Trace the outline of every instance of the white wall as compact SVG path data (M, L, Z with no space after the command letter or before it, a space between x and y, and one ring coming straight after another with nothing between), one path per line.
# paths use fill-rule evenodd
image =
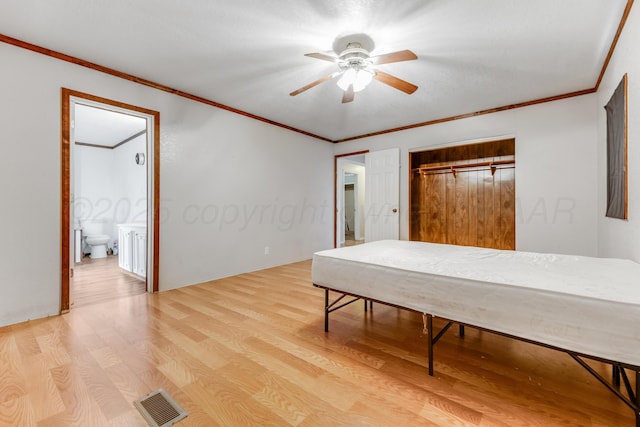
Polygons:
M114 201L117 197L116 192L114 169L114 154L112 150L72 144L71 148L72 152L71 156L72 160L74 188L74 219L82 225L88 220L103 223L102 233L110 236L110 248L114 237L113 229L114 219L113 211Z
M313 251L332 246L333 146L305 136L68 63L0 43L0 141L0 195L2 202L0 232L5 242L0 248L0 326L59 313L60 302L60 88L64 87L159 111L161 116L161 161L160 289L164 290L262 268L310 258ZM218 208L222 217L212 218L212 208ZM270 255L264 255L264 246L270 246ZM32 251L36 245L38 249L37 258Z
M632 8L619 41L597 93L597 113L598 131L597 135L598 171L597 187L599 196L597 207L599 248L599 256L606 257L628 258L640 263L640 217L638 213L640 206L640 58L637 51L640 44L640 10L637 6ZM606 218L606 117L604 108L625 73L628 73L628 220Z
M143 165L136 164L135 159L136 152L146 154L146 135L141 135L113 150L113 166L111 172L114 186L113 223L112 234L117 237L117 223L146 223L147 187L147 162Z
M193 104L186 100L177 100L166 115L180 117L180 122L163 121L164 137L169 141L180 140L163 150L162 181L163 195L161 252L172 261L173 268L161 267L164 289L183 283L193 283L310 258L314 251L332 246L333 162L331 145L227 112ZM177 116L187 108L191 113ZM198 129L194 135L189 129ZM266 246L270 253L265 255Z
M516 246L518 250L593 255L597 253L596 219L595 210L597 200L596 147L596 119L595 94L578 97L428 126L335 145L334 155L369 149L373 151L398 146L401 150L400 195L400 239L408 239L409 214L408 209L408 160L410 151L509 137L516 137L516 196L517 200L516 235Z

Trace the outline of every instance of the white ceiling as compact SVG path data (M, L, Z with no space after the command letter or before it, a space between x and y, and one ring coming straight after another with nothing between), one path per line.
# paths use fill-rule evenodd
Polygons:
M1 4L0 30L2 34L99 64L253 114L292 127L333 140L594 88L623 13L627 0L337 0L331 1L309 0L3 0ZM336 64L303 56L308 52L331 52L333 41L339 35L358 32L369 34L377 44L373 55L408 49L416 53L419 60L381 65L379 69L420 86L414 94L408 95L376 81L356 95L354 103L342 104L340 88L328 81L295 97L288 96L292 91L336 70Z
M74 142L112 148L122 143L146 130L146 119L114 111L84 105L76 104L74 114Z

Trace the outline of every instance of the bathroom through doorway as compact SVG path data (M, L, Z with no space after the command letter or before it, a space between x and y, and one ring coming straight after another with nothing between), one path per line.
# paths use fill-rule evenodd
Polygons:
M159 138L159 113L153 111L90 95L63 89L62 182L62 266L61 313L71 308L158 290L157 270L158 252Z

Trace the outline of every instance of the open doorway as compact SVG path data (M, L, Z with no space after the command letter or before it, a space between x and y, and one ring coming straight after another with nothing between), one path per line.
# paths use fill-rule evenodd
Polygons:
M355 241L356 235L356 230L359 224L356 224L357 212L356 198L357 196L357 184L354 182L356 177L354 174L349 174L345 174L344 195L344 205L345 227L344 238L345 242Z
M371 152L364 151L334 156L335 176L335 210L334 247L346 246L345 233L347 229L345 210L345 185L350 183L345 180L354 179L354 192L358 194L358 200L354 202L356 211L354 223L361 225L354 230L355 240L348 243L355 244L385 239L395 240L399 239L399 182L400 152L399 148L390 148Z
M335 247L350 246L364 242L365 188L365 152L360 152L340 156L336 156L336 190Z
M70 306L77 307L109 300L146 293L146 245L137 246L132 244L133 239L147 240L147 208L148 202L146 165L148 124L146 118L131 113L113 109L108 106L72 100L73 125L71 135L71 221L74 229L74 276L72 282ZM138 262L132 263L134 251ZM133 270L134 265L142 267Z
M149 110L90 95L62 89L62 130L61 159L62 163L61 240L62 269L61 284L61 312L67 312L74 301L75 280L82 280L83 290L78 295L78 302L82 304L158 290L159 174L159 113Z

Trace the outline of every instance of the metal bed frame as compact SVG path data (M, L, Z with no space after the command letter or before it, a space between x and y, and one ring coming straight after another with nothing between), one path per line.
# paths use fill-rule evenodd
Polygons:
M313 286L325 290L324 325L324 331L329 332L329 314L359 300L364 300L364 312L373 308L373 302L423 314L424 331L427 336L428 372L430 376L434 376L434 346L454 323L458 323L460 338L464 337L464 330L465 326L544 347L563 352L569 355L602 384L634 411L636 423L636 427L640 427L640 366L606 359L565 349L536 341L448 319L441 318L448 323L437 332L433 328L433 315L382 301L334 289L313 283ZM608 380L586 363L583 359L589 359L607 364L612 367L612 378ZM627 369L635 373L635 390L631 383L627 373ZM330 302L330 292L341 294L337 298ZM624 392L620 390L621 380L624 385ZM341 301L347 297L353 298L341 303Z

